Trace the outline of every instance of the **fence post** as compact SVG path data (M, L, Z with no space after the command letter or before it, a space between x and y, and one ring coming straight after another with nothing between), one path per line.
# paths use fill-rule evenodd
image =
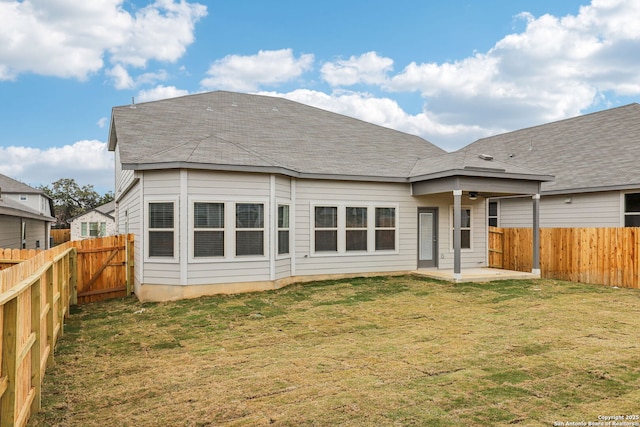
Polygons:
M35 336L35 340L31 350L31 385L34 389L35 393L31 406L31 413L39 412L41 408L41 398L42 376L41 368L42 366L41 341L42 319L42 303L41 299L42 277L31 286L31 329Z
M77 290L78 280L78 262L77 247L73 247L71 252L69 256L69 262L70 276L69 283L71 294L71 305L78 305L78 294Z
M51 366L54 361L55 332L54 327L54 279L53 264L51 264L46 273L47 305L48 309L46 314L47 320L47 341L49 348L47 366Z
M14 298L4 304L3 315L3 320L4 324L3 331L2 362L2 373L4 381L8 386L2 395L0 407L0 426L14 426L16 415L16 394L17 362L18 330L19 326L18 317L18 303L17 298Z

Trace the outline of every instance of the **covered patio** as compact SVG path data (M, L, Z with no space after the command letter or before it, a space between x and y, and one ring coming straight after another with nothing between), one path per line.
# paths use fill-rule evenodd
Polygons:
M417 274L430 277L457 282L468 281L486 281L517 278L540 278L540 258L539 253L540 195L542 182L553 181L554 177L502 162L495 161L491 155L466 152L455 152L443 156L436 162L418 162L414 170L414 175L411 179L413 197L448 194L453 200L453 214L451 220L452 230L453 270L439 269L437 258L428 258L432 263L422 263L424 253L431 257L435 250L423 250L423 245L429 246L437 238L426 229L419 228L419 257ZM531 197L533 240L533 264L531 273L503 270L479 266L462 268L462 259L463 255L461 238L462 220L462 203L463 196L468 200L517 197Z

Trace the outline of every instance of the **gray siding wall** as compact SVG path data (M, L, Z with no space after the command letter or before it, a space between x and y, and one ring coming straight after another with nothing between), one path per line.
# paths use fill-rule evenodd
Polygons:
M136 266L134 270L134 283L137 287L142 281L142 272L144 267L143 260L143 254L142 250L143 246L142 227L142 219L140 195L140 189L141 185L139 182L136 186L132 187L128 193L122 197L117 204L117 211L116 220L117 234L125 234L130 233L134 234L134 262Z
M22 248L22 220L18 217L0 215L0 248L10 248L15 249ZM48 236L48 222L31 219L25 219L26 227L26 249L48 249L48 244L47 240ZM37 244L39 241L39 247Z
M452 223L453 197L452 192L418 197L418 204L423 207L437 207L439 215L438 222L438 269L454 269L454 255L452 239ZM463 208L471 207L471 249L462 249L461 254L461 268L483 267L487 265L487 252L486 239L487 235L486 216L486 200L479 199L472 201L463 196L462 203ZM417 237L413 237L415 243L417 247ZM417 223L417 217L413 220ZM417 236L417 228L414 235Z
M0 215L0 248L21 248L21 223L20 218L11 216Z
M621 218L622 212L624 208L621 203L621 194L618 190L609 192L587 193L556 196L542 196L540 204L540 227L547 228L592 227L622 227ZM532 227L533 207L531 198L518 199L503 199L499 201L499 226L509 228Z
M439 211L439 269L453 269L453 250L451 246L451 210L453 203L453 194L412 197L409 184L296 179L264 174L185 170L162 171L145 171L139 184L120 200L118 207L119 232L124 233L124 210L128 211L129 232L136 234L136 264L143 266L137 270L137 283L181 286L186 285L211 285L244 282L263 282L293 276L375 273L415 270L417 265L417 207L437 207ZM225 202L227 225L233 220L233 207L235 203L263 203L265 207L265 255L256 257L238 257L228 251L223 258L198 259L193 257L193 202ZM397 218L397 245L395 251L315 253L312 244L314 206L368 206L370 217L375 215L374 207L395 207ZM151 259L146 256L142 247L146 237L145 219L148 202L174 201L176 252L174 259ZM462 268L486 266L486 204L484 200L471 201L463 199L463 206L472 206L472 249L462 251ZM290 208L290 254L276 257L277 204L288 204ZM227 230L226 239L234 239L232 228ZM139 201L144 193L144 203Z
M296 275L340 274L414 270L417 264L416 224L417 200L410 195L410 188L408 184L379 183L369 183L342 181L297 180L295 200L295 242L296 250L295 257ZM313 207L319 205L331 206L336 204L340 206L397 206L399 245L396 253L380 252L361 254L314 254L311 236L313 232ZM374 213L369 209L370 215Z

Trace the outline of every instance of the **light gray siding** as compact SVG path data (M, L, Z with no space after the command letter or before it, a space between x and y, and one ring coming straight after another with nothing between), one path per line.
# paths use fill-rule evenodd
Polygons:
M192 216L192 203L198 201L224 202L227 210L227 222L230 226L225 239L234 238L232 230L234 218L232 208L234 203L264 203L265 222L264 235L266 248L264 257L237 257L232 253L226 253L224 259L202 260L193 259L189 257L190 247L182 248L180 252L181 259L188 262L187 281L183 284L192 285L200 285L271 280L269 253L271 246L269 222L271 210L270 198L272 191L271 175L263 174L211 172L207 171L188 171L188 213ZM187 245L192 245L193 239L193 229L188 229ZM280 191L286 193L283 184ZM189 217L180 220L189 222Z
M418 201L420 207L438 207L438 269L454 269L454 254L452 240L453 231L452 222L453 196L451 192L426 196L419 196ZM486 236L487 230L485 217L486 213L486 204L484 200L480 199L472 201L463 196L462 203L463 208L471 208L471 248L461 250L461 268L483 267L487 265L487 257ZM414 231L413 243L417 246L417 225ZM417 210L414 214L414 222L417 223ZM408 234L405 239L411 239Z
M622 227L621 219L624 208L621 202L621 195L619 191L611 191L609 192L586 193L552 196L541 196L540 207L540 228L594 227ZM499 201L499 226L508 228L527 227L532 227L533 208L531 198L515 198L513 199L503 199Z
M408 271L416 268L416 235L417 231L416 222L417 202L410 194L409 184L377 183L368 183L344 181L296 180L295 216L296 275L341 274L377 272ZM327 254L314 254L311 235L314 231L313 210L315 206L365 206L369 207L369 215L373 215L373 207L397 207L398 225L396 232L399 236L397 252L375 252L363 254L353 253Z
M0 248L21 248L21 222L20 218L11 216L0 215Z
M25 246L26 249L48 249L48 244L47 240L49 226L47 222L33 219L23 219L19 217L0 215L0 248L8 248L17 249L23 247L22 236L22 223L24 222L26 227Z
M129 190L119 201L116 208L117 234L126 234L130 233L134 234L134 262L136 266L134 270L134 285L138 286L142 283L143 259L142 215L141 209L140 192L141 183L138 183Z

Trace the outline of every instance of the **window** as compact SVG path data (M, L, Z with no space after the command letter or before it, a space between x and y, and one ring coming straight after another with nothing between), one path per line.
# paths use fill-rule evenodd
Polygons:
M278 225L277 238L278 254L281 255L285 254L289 254L289 211L290 207L287 205L278 205Z
M149 227L148 229L149 237L148 241L149 245L149 257L174 257L174 202L162 202L160 203L149 203Z
M28 200L28 196L25 194L20 194L19 196L19 200L22 201L26 201Z
M81 222L81 236L88 236L88 223L86 222Z
M625 194L625 227L640 227L640 193L631 193L629 194Z
M375 251L384 250L395 250L395 241L396 225L395 208L381 208L377 207L375 210Z
M471 208L467 207L462 207L461 212L461 249L471 249ZM452 226L451 243L452 249L454 240L453 235L454 227L453 210L453 206L451 209L451 222Z
M367 251L367 207L346 207L346 251Z
M338 248L337 242L338 228L338 223L337 219L338 213L338 208L335 206L315 206L315 252L337 252Z
M194 235L193 242L194 246L193 251L194 257L224 257L224 203L202 203L196 202L194 205Z
M236 256L255 255L264 255L264 205L252 203L236 203Z
M88 235L92 237L96 237L105 236L106 234L106 222L90 222L89 224L88 222L89 228L89 233ZM86 225L88 223L82 223ZM84 237L87 234L83 234Z
M488 225L494 227L498 227L498 202L496 201L489 201L488 206Z

